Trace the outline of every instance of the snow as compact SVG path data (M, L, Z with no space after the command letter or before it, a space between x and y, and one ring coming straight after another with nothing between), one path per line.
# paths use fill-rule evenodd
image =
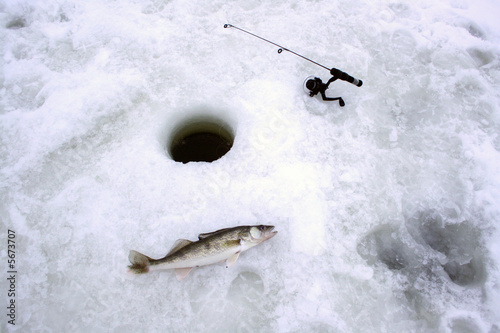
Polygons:
M141 331L414 332L500 332L500 135L500 41L499 4L491 0L397 1L188 1L4 1L0 2L1 85L0 90L0 190L1 240L7 240L8 229L16 232L16 326L2 320L2 331L137 332ZM278 235L241 255L237 263L227 270L222 264L194 269L181 283L170 270L137 276L127 274L128 252L133 249L155 258L163 257L177 238L196 240L198 234L236 225L275 224ZM220 118L236 136L230 153L212 163L176 163L168 155L168 141L177 125L193 117ZM328 71L235 29L223 29L225 22L246 29L327 66L339 68L364 82L359 88L342 81L331 84L326 96L342 96L347 106L310 97L303 92L303 80L311 74L328 80ZM0 247L4 275L0 287L7 307L7 246Z

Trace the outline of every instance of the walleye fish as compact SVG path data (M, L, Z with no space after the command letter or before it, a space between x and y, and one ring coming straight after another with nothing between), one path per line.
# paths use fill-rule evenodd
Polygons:
M256 226L241 226L223 229L208 233L203 233L198 236L199 240L194 242L184 239L180 239L176 241L168 254L162 259L153 259L134 250L130 250L129 259L132 265L128 266L131 273L140 274L155 270L174 269L178 280L184 279L193 268L212 264L226 260L226 267L229 267L236 262L240 253L265 241L273 237L278 232L273 230L275 226L258 225Z

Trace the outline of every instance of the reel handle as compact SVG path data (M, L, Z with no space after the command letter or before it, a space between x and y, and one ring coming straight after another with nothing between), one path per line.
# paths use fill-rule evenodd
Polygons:
M350 83L359 87L361 87L363 83L362 81L355 78L340 70L336 68L332 68L330 71L330 74L338 78L338 79L346 81Z

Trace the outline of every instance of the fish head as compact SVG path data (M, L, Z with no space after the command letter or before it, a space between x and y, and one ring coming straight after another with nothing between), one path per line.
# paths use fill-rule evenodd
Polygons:
M274 226L257 225L258 226L247 226L241 227L239 234L240 241L241 247L241 251L244 251L257 245L273 237L278 231L273 231Z
M245 240L248 242L255 243L256 246L258 244L273 237L277 232L278 231L273 231L274 227L275 226L259 225L257 226L253 226L249 227L249 229L246 235Z

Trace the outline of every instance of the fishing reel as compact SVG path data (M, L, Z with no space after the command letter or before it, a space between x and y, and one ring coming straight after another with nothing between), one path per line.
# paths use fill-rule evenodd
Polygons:
M310 76L306 78L303 83L303 90L304 92L312 97L314 95L311 95L314 87L313 84L315 84L315 76Z
M304 81L303 88L306 93L311 97L313 97L319 93L324 101L338 101L341 107L345 106L345 103L341 97L337 97L333 98L331 97L327 97L325 92L328 88L330 83L338 79L337 77L333 77L324 84L321 79L317 77L310 76Z
M332 68L329 73L333 76L324 84L320 78L311 76L305 79L303 86L304 91L309 94L310 98L320 93L323 100L328 101L339 101L340 106L342 107L346 104L341 97L336 97L334 98L326 96L325 92L328 88L331 83L339 79L350 83L359 87L362 85L362 81L355 78L351 76L346 73L335 68Z

